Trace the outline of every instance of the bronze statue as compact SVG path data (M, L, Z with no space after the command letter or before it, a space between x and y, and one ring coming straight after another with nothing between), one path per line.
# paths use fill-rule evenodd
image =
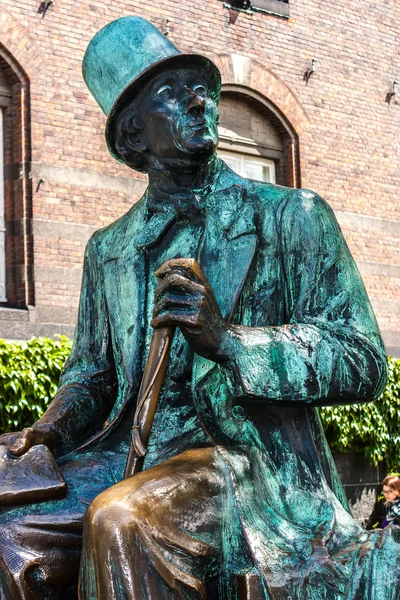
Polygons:
M203 56L181 54L171 42L144 19L127 16L104 27L91 42L84 58L84 75L90 89L107 116L106 139L112 154L127 166L148 173L150 183L143 197L126 215L90 238L85 257L80 310L73 349L63 372L58 393L44 416L28 430L1 438L15 456L23 454L34 444L45 444L52 450L69 489L65 497L3 509L0 515L0 599L40 599L74 598L83 539L79 592L80 600L254 599L275 600L397 600L399 593L399 533L395 526L378 533L366 532L353 521L324 436L315 406L369 401L379 396L386 379L386 354L366 292L332 211L320 197L307 190L295 190L240 178L216 157L220 77L216 66ZM149 364L146 360L154 332Z

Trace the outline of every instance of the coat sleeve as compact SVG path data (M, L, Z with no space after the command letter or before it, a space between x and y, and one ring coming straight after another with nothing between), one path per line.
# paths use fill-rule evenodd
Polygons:
M37 423L52 423L61 433L61 445L55 449L55 454L61 454L78 446L101 427L109 413L115 400L117 386L111 348L109 328L102 278L102 274L95 234L88 243L85 253L80 303L73 347L60 378L60 387L48 409Z
M286 404L302 402L313 405L345 404L376 399L386 383L387 359L374 314L359 273L332 211L323 199L308 190L299 190L290 195L280 213L280 244L286 323L278 326L247 327L233 324L229 333L228 345L231 358L226 364L217 366L235 397Z

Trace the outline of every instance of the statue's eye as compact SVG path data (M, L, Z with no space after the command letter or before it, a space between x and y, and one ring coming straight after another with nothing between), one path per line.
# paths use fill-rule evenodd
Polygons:
M194 84L192 87L193 91L202 96L206 96L207 95L207 91L204 85L199 83L198 84Z
M172 92L172 90L171 86L167 85L163 85L157 90L156 95L159 96L162 94L167 94L170 92Z

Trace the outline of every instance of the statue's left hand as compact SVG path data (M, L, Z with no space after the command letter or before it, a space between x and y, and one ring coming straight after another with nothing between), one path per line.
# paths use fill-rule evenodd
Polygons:
M45 444L51 449L55 446L57 441L60 436L59 433L54 425L49 423L39 423L37 422L30 427L26 427L13 438L10 442L10 453L16 456L20 456L26 453L32 446L40 444Z
M153 313L152 328L158 328L168 326L179 326L183 334L195 352L203 357L212 359L216 362L223 362L229 357L226 350L227 346L226 342L229 338L229 326L223 318L210 285L197 263L188 259L173 259L165 262L157 271L156 275L159 280L155 293L155 304ZM192 268L193 263L196 268Z

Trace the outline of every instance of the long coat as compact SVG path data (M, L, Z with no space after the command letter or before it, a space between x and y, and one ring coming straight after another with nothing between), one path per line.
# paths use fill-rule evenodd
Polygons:
M230 324L230 342L235 351L228 363L220 365L196 355L193 362L192 397L200 420L211 445L215 445L230 471L240 523L254 563L263 573L270 598L339 598L378 598L371 583L372 569L387 577L398 553L397 543L377 559L374 549L379 539L366 533L351 518L315 406L371 401L381 393L386 377L386 357L376 321L360 276L333 213L324 200L309 190L296 190L242 179L222 164L218 177L206 200L206 219L201 266L210 283L221 311ZM61 388L45 417L68 412L70 427L65 430L65 447L87 437L82 447L94 447L118 427L128 409L135 401L141 375L147 271L146 248L157 243L177 216L172 208L149 217L147 193L129 212L115 223L93 235L86 250L79 317L73 349L62 376ZM175 434L179 439L178 417Z

